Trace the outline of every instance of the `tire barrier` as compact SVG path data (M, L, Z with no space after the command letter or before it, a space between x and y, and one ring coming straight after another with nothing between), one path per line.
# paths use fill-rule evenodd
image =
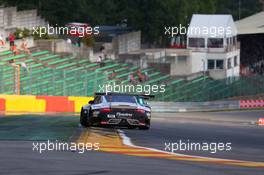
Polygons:
M32 113L41 112L80 112L81 107L86 104L91 100L93 100L93 97L80 97L68 96L70 97L62 96L45 96L23 95L0 95L0 111L13 112L28 112Z
M241 108L260 108L264 107L264 100L241 100L239 101L240 107Z

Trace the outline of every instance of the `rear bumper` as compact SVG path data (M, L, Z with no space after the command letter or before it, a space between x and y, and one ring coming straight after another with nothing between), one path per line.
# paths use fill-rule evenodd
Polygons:
M126 126L145 126L147 124L144 120L144 122L134 119L110 119L107 121L101 121L100 125L101 124L111 125Z
M146 126L150 125L151 113L152 112L144 111L137 111L133 109L134 110L120 110L122 111L112 109L111 111L107 112L102 112L98 110L96 110L92 111L91 118L93 124L98 125L107 125L126 126Z
M99 125L103 125L107 126L105 125L114 126L146 126L150 124L150 119L146 118L142 120L141 118L141 120L135 119L127 119L129 118L125 119L126 118L120 119L122 118L118 119L115 118L111 119L103 119L99 117L94 118L93 116L92 120L94 121L92 122Z

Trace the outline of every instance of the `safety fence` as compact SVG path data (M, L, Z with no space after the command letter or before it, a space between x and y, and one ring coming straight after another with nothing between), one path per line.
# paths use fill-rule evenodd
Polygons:
M61 69L43 68L37 67L41 65L39 65L34 67L30 66L24 69L21 65L19 68L10 66L5 66L7 67L0 66L0 93L5 94L17 94L28 95L26 94L35 95L43 95L66 96L89 96L93 95L99 85L103 83L106 79L106 75L101 72L97 71L90 71L78 68L66 69Z
M173 83L169 83L166 87L166 93L159 93L155 95L159 98L155 100L162 101L188 102L196 102L213 101L227 99L232 97L256 95L264 93L264 76L253 76L251 77L239 77L231 79L230 78L218 80L214 80L208 77L200 77L194 80L190 81L178 80Z
M51 54L47 51L43 51L35 52L30 55L21 54L14 56L11 51L0 52L0 94L10 94L53 96L91 96L100 90L100 86L113 82L124 85L130 84L129 76L137 71L140 67L119 63L109 59L102 62L104 64L93 63L86 59L80 59L78 60L71 56L66 56L62 58L58 55ZM143 85L147 88L148 93L155 95L154 101L193 102L200 102L221 100L239 96L247 96L251 95L264 94L264 76L238 77L230 78L219 80L214 80L207 76L198 77L190 81L174 78L169 75L165 75L150 66L149 68L141 69L142 74L147 74L148 78L145 82L139 82L139 77L135 76L138 85ZM151 88L164 86L165 91L152 92L148 90ZM140 92L136 91L133 93L146 93L142 91Z

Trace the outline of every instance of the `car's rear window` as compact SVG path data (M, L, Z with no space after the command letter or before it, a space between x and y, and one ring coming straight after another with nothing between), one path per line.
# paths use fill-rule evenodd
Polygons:
M105 96L106 100L109 102L123 102L132 103L136 103L135 97L134 96L118 95L107 95L109 96Z
M146 103L143 98L139 97L136 98L136 99L138 103L138 104L142 105L146 105Z

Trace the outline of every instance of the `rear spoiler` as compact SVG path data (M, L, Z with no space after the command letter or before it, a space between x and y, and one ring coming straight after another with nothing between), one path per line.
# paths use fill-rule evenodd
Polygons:
M101 93L96 93L94 94L98 96L109 95L125 95L136 96L146 99L155 98L155 96L153 95L139 94L130 94L126 93L128 94L124 93L120 93L108 92L110 93L102 92L103 93L99 92Z
M155 96L153 95L148 95L145 94L141 95L136 95L138 96L145 99L155 98Z
M103 93L95 93L95 95L100 96L109 94L110 93L106 93L102 92Z

